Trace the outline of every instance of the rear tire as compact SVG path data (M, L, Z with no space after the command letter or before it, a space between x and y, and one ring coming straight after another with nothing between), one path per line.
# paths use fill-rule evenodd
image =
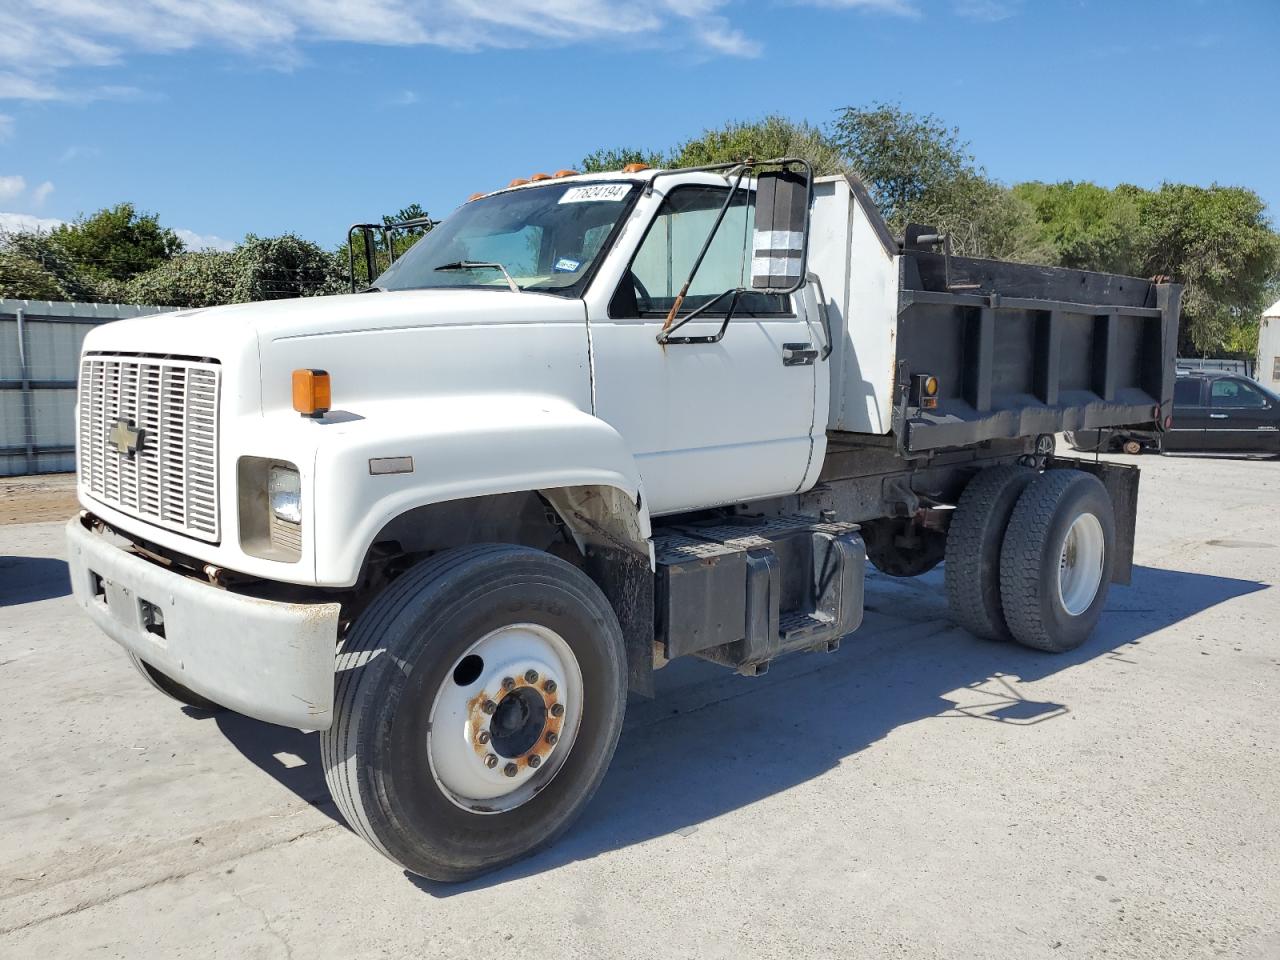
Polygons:
M152 687L174 700L191 707L212 713L226 710L223 706L200 695L174 680L131 653L127 657L133 665Z
M1114 508L1105 488L1092 474L1067 469L1048 471L1027 487L1015 506L1002 546L1000 568L1001 594L1006 622L1015 640L1024 645L1048 652L1069 652L1084 643L1100 618L1111 580L1115 535Z
M975 635L990 640L1012 640L1003 614L1000 587L1000 558L1006 527L1020 495L1038 474L1031 468L1011 465L985 469L977 474L966 487L957 506L948 532L944 573L949 605L954 621Z
M613 755L625 710L626 668L623 638L614 612L598 587L575 566L548 554L520 546L481 545L447 551L418 564L395 581L361 616L339 650L333 724L322 736L322 757L332 798L353 830L406 870L433 880L460 881L503 866L546 846L567 829L596 791Z

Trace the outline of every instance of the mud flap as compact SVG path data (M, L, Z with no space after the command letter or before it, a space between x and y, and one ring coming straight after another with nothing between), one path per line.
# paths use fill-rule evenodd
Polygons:
M1131 582L1140 469L1135 466L1104 461L1056 457L1048 458L1046 469L1077 469L1094 475L1105 487L1112 501L1115 513L1115 538L1112 582L1127 586Z

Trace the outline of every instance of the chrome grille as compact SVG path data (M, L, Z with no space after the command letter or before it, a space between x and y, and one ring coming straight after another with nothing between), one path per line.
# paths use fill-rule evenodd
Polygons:
M124 357L90 354L82 359L79 388L79 467L81 482L93 497L117 509L163 527L211 542L219 539L217 445L219 366L207 362L170 358ZM140 433L135 452L126 452L133 431Z

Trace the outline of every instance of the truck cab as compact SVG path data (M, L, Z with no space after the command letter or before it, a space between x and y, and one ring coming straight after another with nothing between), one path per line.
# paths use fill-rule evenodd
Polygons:
M74 591L80 604L158 689L185 703L322 732L327 780L348 823L390 859L426 877L461 880L530 853L565 829L605 775L629 691L651 694L653 670L690 653L754 676L790 650L834 651L861 623L864 565L913 576L947 558L947 588L958 622L979 634L1055 652L1084 643L1113 581L1127 581L1138 474L1052 460L1055 431L1139 423L1161 430L1171 404L1177 289L1144 281L954 258L948 238L923 227L893 238L854 177L813 178L805 161L787 158L690 170L541 175L468 200L358 294L193 310L114 323L84 341L77 412L80 514L67 528Z

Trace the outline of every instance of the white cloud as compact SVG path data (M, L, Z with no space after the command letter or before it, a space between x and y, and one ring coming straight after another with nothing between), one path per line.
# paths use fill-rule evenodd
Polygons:
M394 106L409 106L419 102L419 96L415 91L409 90L404 90L391 98L389 103Z
M762 51L762 44L748 37L739 30L730 26L723 18L715 17L708 20L697 32L702 43L711 50L725 55L743 57L758 57Z
M1021 0L955 0L955 12L961 16L982 21L995 22L1007 19L1015 15Z
M235 246L234 242L225 239L215 235L202 235L184 228L176 228L174 232L178 235L185 245L187 250L192 251L208 250L229 251Z
M25 178L19 175L0 176L0 203L16 199L26 192L26 183Z
M46 180L29 190L26 179L20 175L5 175L0 177L0 202L9 202L22 201L21 205L34 209L38 209L55 189L53 183Z
M52 182L46 180L41 183L31 191L31 205L36 208L41 207L55 188Z
M94 146L72 145L64 150L57 161L60 163L68 163L76 160L95 157L101 155L101 149Z
M27 232L48 232L59 226L63 225L64 221L54 218L42 218L27 214L7 212L0 212L0 233Z
M807 0L808 5L825 7L857 10L872 13L878 13L915 18L921 17L921 12L912 0Z
M204 47L226 48L284 68L298 64L303 43L337 41L392 46L430 45L459 50L555 45L579 42L628 40L640 43L691 44L722 55L755 56L760 45L730 26L721 14L730 0L474 0L202 0L198 3L169 0L9 0L0 11L0 99L47 100L97 100L140 95L136 88L104 87L68 90L58 79L67 68L119 66L135 53L164 54ZM903 3L907 0L843 0L845 4L876 5Z
M920 19L925 11L921 8L930 6L929 0L797 0L797 2L811 6L857 10L869 13L878 13ZM1023 0L950 0L951 9L956 15L970 19L992 22L1008 19L1016 14Z
M0 114L0 143L11 138L15 128L15 122L12 116L5 114Z

